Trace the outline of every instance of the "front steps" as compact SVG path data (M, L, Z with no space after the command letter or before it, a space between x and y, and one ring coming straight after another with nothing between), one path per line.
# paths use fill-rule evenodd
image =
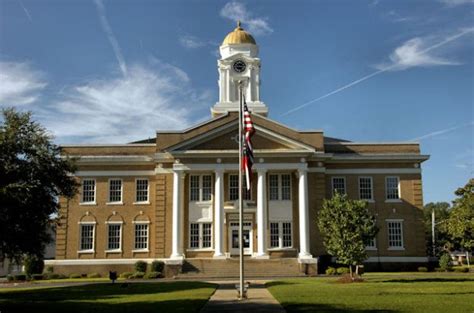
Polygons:
M181 273L177 274L175 278L238 278L240 273L239 264L239 258L218 259L206 258L197 258L193 259L186 259L182 266ZM298 259L294 258L262 259L245 258L244 263L244 269L245 277L252 278L292 277L298 276L302 277L306 276L305 271L305 264L299 264Z

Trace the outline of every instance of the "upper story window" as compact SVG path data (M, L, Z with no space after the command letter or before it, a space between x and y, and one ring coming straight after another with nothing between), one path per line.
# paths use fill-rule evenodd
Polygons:
M139 203L145 203L149 202L149 183L148 179L137 179L136 182L136 202Z
M404 248L403 237L403 221L401 220L387 220L388 240L388 245L389 249L396 250L403 250Z
M95 203L96 199L95 200L96 194L96 181L93 179L83 179L82 184L82 203Z
M190 175L190 201L210 201L212 193L212 175Z
M332 177L332 192L334 195L336 191L340 194L346 194L346 184L345 177Z
M269 200L291 200L291 174L269 174Z
M229 197L230 201L233 201L238 200L239 196L239 176L234 174L230 175L229 176ZM242 186L243 198L245 200L251 200L251 190L247 190L247 188L243 187ZM245 179L244 177L243 175L243 179Z
M365 200L373 200L373 188L372 177L359 177L359 195L360 199Z
M80 225L80 245L79 250L82 252L93 252L94 250L95 223L84 223Z
M399 182L399 177L393 176L389 176L387 177L386 178L386 199L389 200L395 200L400 199Z
M110 179L109 182L109 202L112 203L121 203L122 201L122 180L120 179Z

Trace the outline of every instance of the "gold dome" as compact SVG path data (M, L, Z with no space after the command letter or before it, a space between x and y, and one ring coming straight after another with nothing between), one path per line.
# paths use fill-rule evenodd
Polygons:
M252 44L256 45L256 42L252 35L251 35L242 28L241 25L240 21L238 21L237 27L231 32L226 36L222 44L223 45L244 44Z

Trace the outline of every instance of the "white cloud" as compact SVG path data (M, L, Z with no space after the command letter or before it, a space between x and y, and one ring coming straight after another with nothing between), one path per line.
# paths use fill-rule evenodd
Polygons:
M193 49L202 47L206 45L207 44L195 36L189 35L184 35L179 38L179 41L182 46L189 49Z
M40 97L40 93L47 85L44 74L41 72L32 68L28 63L16 62L0 62L0 106L8 106L25 105L33 103Z
M387 70L394 71L403 70L414 67L423 67L447 65L459 65L460 62L442 57L431 52L436 49L467 34L474 32L474 28L468 28L466 29L462 29L453 35L442 39L430 37L423 38L417 37L407 41L393 51L389 56L390 62L376 65L375 67L380 70ZM438 54L442 52L437 50Z
M268 22L268 17L256 17L252 12L248 11L244 4L236 1L231 1L233 2L229 2L221 9L220 14L222 17L236 21L240 20L244 24L244 28L248 29L251 34L258 35L264 35L272 33L273 31Z
M47 128L51 130L60 142L93 142L120 143L153 137L155 129L180 129L188 126L195 118L196 112L201 109L210 102L210 95L207 91L199 94L192 88L188 75L178 68L155 59L151 59L146 65L136 64L129 67L127 76L120 76L109 79L99 80L89 82L68 88L61 96L60 100L56 101L37 112L41 120Z
M123 75L127 75L127 66L120 47L118 42L114 34L106 16L105 7L102 0L94 0L97 8L97 12L103 29L111 45L118 63Z
M467 4L474 4L474 0L437 0L440 2L446 5L452 7Z

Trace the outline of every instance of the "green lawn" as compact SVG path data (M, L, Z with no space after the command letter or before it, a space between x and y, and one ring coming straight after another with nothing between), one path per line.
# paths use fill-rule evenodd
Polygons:
M205 304L216 288L214 284L198 282L169 282L147 283L132 283L124 284L120 282L113 285L109 283L104 283L64 287L48 287L46 283L37 288L24 288L20 289L14 288L0 288L0 312L62 312L66 313L73 312L92 312L96 313L105 312L109 313L122 312L199 312L200 308Z
M421 312L440 313L453 312L474 313L474 274L429 273L411 274L407 273L393 274L364 274L365 282L360 283L344 284L337 282L337 278L319 278L291 279L271 282L266 284L269 290L288 312L344 312L348 313L365 312L408 312L412 313Z

